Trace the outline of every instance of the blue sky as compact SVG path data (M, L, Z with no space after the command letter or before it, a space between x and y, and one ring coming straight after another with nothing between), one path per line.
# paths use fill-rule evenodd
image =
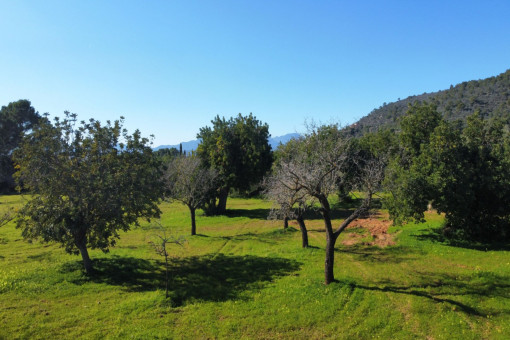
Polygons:
M75 112L83 119L115 120L123 114L128 130L140 129L143 135L155 134L154 145L173 144L194 139L200 127L207 125L216 114L227 117L251 112L269 125L272 136L302 131L305 119L352 123L383 103L416 94L444 89L463 81L494 76L510 68L510 1L243 1L32 1L0 1L0 106L19 99L29 99L38 111L62 116L64 110Z

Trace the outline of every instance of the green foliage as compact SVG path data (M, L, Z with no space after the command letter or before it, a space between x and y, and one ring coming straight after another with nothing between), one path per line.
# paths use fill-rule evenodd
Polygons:
M428 143L430 135L438 125L441 120L441 116L434 104L420 104L416 103L411 105L410 105L406 113L402 118L400 122L401 132L399 136L401 144L406 152L413 156L419 155L421 146Z
M159 158L163 164L167 164L169 163L175 158L180 155L179 151L175 148L163 148L165 149L160 149L154 152L155 156Z
M392 130L388 129L382 129L376 132L368 133L357 139L355 139L359 144L359 148L371 154L376 157L381 156L387 158L393 156L398 153L399 147L399 143L398 136Z
M508 142L503 130L503 125L499 122L482 120L478 113L468 117L467 127L461 132L444 124L437 128L431 138L429 149L422 156L430 161L429 177L435 193L433 198L438 211L445 212L446 216L445 231L457 237L484 240L498 240L510 237L510 161L504 151L508 146Z
M383 184L384 190L388 192L388 195L384 197L383 203L394 223L399 225L414 220L422 223L424 219L424 213L431 198L429 184L426 179L419 166L414 165L410 168L402 165L400 158L394 158L389 163L386 169L385 178Z
M0 191L14 188L14 182L12 177L14 170L11 158L13 150L17 148L24 134L32 129L39 120L40 116L31 105L30 101L26 100L21 100L9 103L7 106L3 106L0 110Z
M270 168L272 163L272 153L268 140L269 136L268 125L258 120L251 113L247 116L239 115L228 120L217 116L211 121L212 127L202 127L196 137L202 140L197 149L197 155L202 159L206 166L212 168L218 173L221 183L218 193L219 197L218 207L219 213L224 213L227 195L231 188L244 192L248 191L252 185L259 183Z
M436 119L438 115L427 111L431 110L431 105L426 105L421 108L414 107L403 120L401 140L402 152L394 158L386 172L386 188L391 194L384 203L396 224L413 219L422 221L423 215L430 201L439 213L445 213L446 218L443 231L451 237L484 240L497 240L510 237L510 166L508 154L508 134L501 119L483 120L480 114L476 113L468 117L466 127L462 130L458 124ZM423 125L423 117L433 117L434 124ZM423 127L436 125L432 132Z
M163 193L161 179L161 164L154 156L146 138L142 138L139 131L130 136L122 126L122 121L108 122L103 127L98 121L92 120L88 123L82 122L76 127L76 115L67 113L64 120L56 118L53 126L46 118L30 134L25 137L14 155L17 169L16 177L18 183L33 194L32 198L21 210L17 224L26 239L41 238L44 242L57 241L70 253L81 252L87 271L91 268L87 262L88 255L87 248L98 248L105 251L114 244L120 230L127 230L134 224L138 224L138 218L158 216L160 211L157 204ZM124 143L118 141L122 136Z

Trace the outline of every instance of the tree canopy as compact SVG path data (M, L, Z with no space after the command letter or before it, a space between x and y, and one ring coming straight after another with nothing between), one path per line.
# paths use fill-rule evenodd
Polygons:
M33 195L31 200L21 209L17 224L25 238L39 238L46 242L53 241L59 242L69 253L81 253L86 271L90 272L92 267L87 248L98 248L105 251L114 244L120 230L126 231L142 217L157 217L160 213L157 203L163 194L161 163L154 157L148 138L143 138L138 130L130 136L122 126L123 118L112 123L109 120L105 126L95 119L77 124L76 115L66 112L63 121L56 117L53 125L46 117L23 140L14 154L17 169L16 178L19 185L30 191Z
M402 134L418 130L422 132L419 148L415 146L410 152L405 139L401 138L402 146L402 153L392 161L385 180L386 187L391 194L386 200L385 204L395 222L399 223L414 219L421 221L430 202L437 211L445 213L445 223L443 231L448 237L486 241L510 237L510 151L509 135L504 126L504 122L498 119L484 120L478 112L469 116L465 128L461 124L447 122L440 119L424 133L419 117L424 110L429 111L431 106L424 105L421 109L409 111L405 120L411 124L402 125ZM437 111L432 115L437 116Z
M17 100L19 101L9 103L7 106L3 106L0 110L0 191L14 188L14 181L12 177L14 169L11 157L14 149L17 148L23 136L23 134L31 130L41 117L31 105L31 102L27 100Z
M247 116L239 115L228 120L217 116L211 121L212 127L202 127L197 136L202 140L197 149L197 153L207 167L214 169L218 174L220 182L217 195L218 199L217 206L215 201L210 202L209 207L212 213L225 213L227 197L231 188L245 192L249 190L252 185L259 183L270 168L272 163L272 156L271 147L268 142L269 134L268 125L258 120L251 113Z

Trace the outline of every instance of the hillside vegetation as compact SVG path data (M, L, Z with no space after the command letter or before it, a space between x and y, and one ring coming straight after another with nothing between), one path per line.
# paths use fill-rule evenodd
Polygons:
M286 232L281 229L281 221L266 220L271 204L261 199L229 199L227 216L197 217L199 235L189 238L184 247L169 246L172 259L170 269L170 299L164 299L164 261L149 244L160 231L154 221L122 234L118 243L107 255L97 250L91 251L97 272L91 276L85 275L80 258L68 255L58 245L24 241L12 222L0 230L0 339L104 339L204 338L359 339L385 338L398 339L507 339L510 334L510 254L508 250L453 246L443 243L434 231L441 223L442 217L434 213L426 213L427 223L390 228L385 235L393 240L380 248L370 232L358 225L369 225L366 220L347 229L337 242L335 267L338 281L326 286L322 279L325 243L324 226L319 216L311 215L309 221L310 247L304 250L294 222ZM161 207L163 214L160 223L167 232L177 236L189 234L189 212L184 205L164 203ZM22 196L2 196L0 210L21 205ZM335 204L333 224L339 224L346 208ZM371 221L385 221L386 211L375 211Z
M357 135L363 134L367 132L374 132L378 130L382 127L394 128L398 128L398 118L402 116L407 111L409 104L426 101L436 105L438 110L443 116L447 120L451 121L459 119L465 121L467 117L478 110L485 117L504 117L509 120L510 114L510 70L508 70L500 75L480 80L475 80L463 82L454 86L452 85L449 89L441 91L412 96L405 99L387 104L385 103L380 107L374 110L368 115L362 118L356 123L351 126L352 132Z

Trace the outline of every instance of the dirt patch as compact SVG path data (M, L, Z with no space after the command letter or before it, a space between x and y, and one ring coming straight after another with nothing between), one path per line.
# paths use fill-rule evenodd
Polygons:
M384 219L383 220L372 218L361 218L355 220L347 227L348 233L346 233L345 238L341 243L345 245L353 245L359 243L365 245L384 247L395 244L395 242L392 234L387 233L388 229L391 225L391 221Z

